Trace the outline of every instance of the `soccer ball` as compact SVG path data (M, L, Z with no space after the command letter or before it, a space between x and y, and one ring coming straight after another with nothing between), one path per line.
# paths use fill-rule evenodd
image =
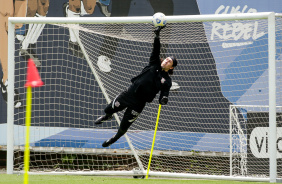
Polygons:
M161 26L165 26L166 24L166 18L164 14L160 12L159 12L157 13L156 13L153 15L152 22L155 27Z

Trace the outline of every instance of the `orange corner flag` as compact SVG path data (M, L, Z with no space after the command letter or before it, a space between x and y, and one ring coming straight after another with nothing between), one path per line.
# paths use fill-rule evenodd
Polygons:
M33 60L31 59L28 60L27 77L27 82L25 83L25 87L40 87L44 85L44 84L40 77L37 69L35 65Z

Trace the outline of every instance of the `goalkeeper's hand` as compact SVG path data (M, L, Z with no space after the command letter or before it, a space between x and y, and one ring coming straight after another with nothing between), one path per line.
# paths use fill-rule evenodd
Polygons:
M160 99L159 100L159 104L164 105L166 105L168 102L168 97L164 96Z
M157 37L159 37L160 32L162 29L166 27L166 25L164 26L158 26L154 31L154 32Z

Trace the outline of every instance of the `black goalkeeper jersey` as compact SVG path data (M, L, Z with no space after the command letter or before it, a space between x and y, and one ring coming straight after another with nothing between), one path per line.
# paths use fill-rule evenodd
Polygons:
M163 71L161 67L160 54L160 41L159 37L155 37L154 41L153 50L150 57L149 65L146 66L139 75L131 79L132 85L129 87L128 92L132 93L138 100L138 101L145 102L152 102L158 92L161 91L159 99L160 99L164 96L168 97L169 95L169 91L172 85L171 79L168 73L168 72Z

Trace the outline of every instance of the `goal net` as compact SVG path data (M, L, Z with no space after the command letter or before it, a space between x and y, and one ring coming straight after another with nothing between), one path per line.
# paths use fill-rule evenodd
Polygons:
M267 177L269 174L269 136L272 132L269 131L269 106L249 105L230 105L230 151L231 155L230 159L231 163L231 171L232 175L239 175ZM277 123L277 135L276 146L278 162L277 173L280 177L281 173L281 157L280 153L282 149L282 144L280 143L282 132L281 126L282 120L281 118L282 106L277 106L276 109L277 115L276 119Z
M12 55L9 61L15 68L9 67L9 80L10 90L17 89L24 104L26 93L25 85L27 65L26 58L31 57L38 62L40 76L45 86L33 89L33 99L30 141L30 172L78 173L136 175L145 175L148 164L158 110L158 96L152 103L148 103L141 114L125 135L108 148L103 148L102 143L116 133L124 112L116 113L113 119L98 126L93 124L97 118L104 114L103 110L107 104L130 85L130 79L137 75L148 64L154 36L151 17L129 17L119 18L82 18L76 19L54 18L37 19L33 18L14 18L12 23L21 22L26 24L28 28L24 35L17 35L9 40ZM167 106L162 106L149 175L168 176L172 175L203 176L254 176L255 174L242 171L236 171L235 164L231 164L230 159L241 154L240 158L245 158L247 134L245 114L239 108L235 108L240 131L239 141L235 141L242 149L236 150L239 154L230 153L230 122L230 105L268 105L269 88L268 81L269 44L268 21L266 13L257 14L182 16L167 16L168 23L161 33L161 57L175 56L179 62L171 77L173 82ZM8 127L14 127L8 130L14 141L12 146L12 172L23 171L23 155L25 135L25 108L14 109L9 105ZM277 92L277 106L281 103L279 83L281 54L281 20L277 18L276 48ZM269 177L268 171L259 175ZM13 104L11 99L8 104Z

